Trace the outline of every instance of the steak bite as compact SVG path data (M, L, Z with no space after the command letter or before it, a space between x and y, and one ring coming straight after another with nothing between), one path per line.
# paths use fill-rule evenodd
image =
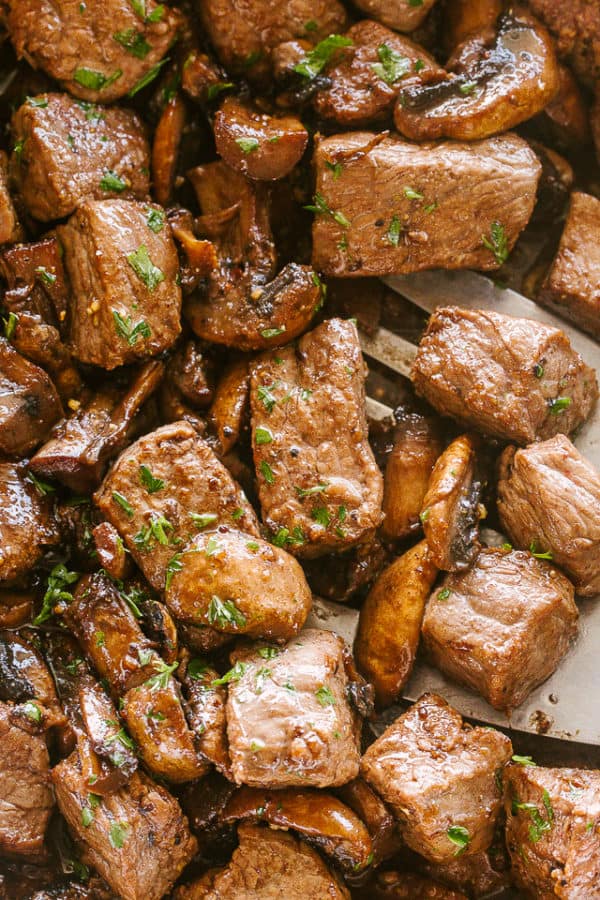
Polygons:
M501 792L495 775L511 759L512 747L509 739L493 729L466 726L457 711L436 694L426 694L401 716L371 745L362 759L361 774L392 808L399 820L400 833L409 847L434 862L450 861L458 854L471 855L488 848L492 842L495 824L501 805Z
M54 385L45 371L19 354L5 337L0 337L0 453L8 455L24 456L46 438L51 428L62 416L62 407Z
M227 728L233 779L236 783L259 787L327 787L341 785L357 777L359 764L360 716L350 705L347 695L354 676L347 668L347 653L343 641L332 632L307 629L280 651L268 647L236 651L231 658L235 665L228 675Z
M247 0L242 7L234 0L200 0L199 7L202 22L210 40L227 71L253 80L265 78L269 74L271 51L281 43L297 38L302 38L310 44L317 44L328 36L343 31L347 23L347 14L340 0L297 0L293 3L282 4L279 0Z
M8 185L8 159L6 153L0 150L0 244L9 243L22 240L23 236L23 232L18 219Z
M435 665L448 675L479 693L496 709L516 708L537 685L541 684L557 667L577 632L578 613L572 585L558 570L527 552L492 549L483 549L473 567L464 573L449 575L431 596L424 617L422 632L426 646Z
M216 531L206 531L194 536L181 553L181 568L174 573L166 592L166 602L176 619L198 626L211 626L219 631L281 641L288 640L295 636L304 624L312 606L312 595L300 565L291 555L259 538L223 527Z
M44 837L54 802L51 786L49 782L49 757L44 736L31 734L14 721L11 704L0 702L0 745L2 749L0 756L0 854L17 857L41 855L44 848Z
M90 790L80 755L76 751L52 769L52 776L58 807L82 852L82 861L96 869L117 895L125 900L159 900L169 891L183 869L191 860L197 849L196 839L190 833L187 820L175 798L163 787L155 783L141 771L134 773L128 785L98 801L90 801ZM82 817L82 810L88 810L88 814Z
M434 466L426 493L423 499L422 511L420 517L432 560L440 570L457 571L465 569L474 561L481 547L479 540L479 521L485 513L480 501L482 482L477 463L477 455L481 444L475 436L463 435L454 440L439 458Z
M600 9L597 4L586 0L572 0L568 3L563 3L558 0L529 0L528 5L533 13L544 23L556 40L559 55L567 60L579 78L591 88L600 76Z
M317 852L291 834L255 825L243 823L238 828L239 845L234 852L231 861L225 868L209 870L200 880L177 888L174 894L174 900L250 900L257 898L264 900L278 900L282 898L302 898L306 900L350 900L350 893L339 878L330 871Z
M541 165L525 141L512 133L471 143L447 142L416 144L382 133L357 132L338 135L320 141L315 152L316 178L315 210L317 214L313 227L313 265L327 275L350 276L400 274L435 268L493 270L503 262L532 215Z
M97 505L108 520L119 532L131 554L152 586L160 592L181 567L181 551L198 531L223 524L238 528L250 536L258 536L258 524L253 510L242 491L205 441L186 422L178 422L160 428L141 438L122 453L95 496Z
M356 0L355 6L370 17L395 30L403 32L412 32L419 27L437 0L421 0L421 2L406 2L402 0Z
M45 223L71 214L83 200L92 199L98 200L117 195L127 198L145 199L149 192L149 147L142 121L136 114L126 109L98 107L73 99L66 94L50 93L27 99L12 118L12 129L19 152L13 152L12 163L13 173L20 193L30 214Z
M0 464L0 582L11 581L23 577L41 557L46 549L57 545L60 540L59 527L52 514L51 500L41 494L27 478L23 466L7 462Z
M298 345L262 355L251 365L251 405L253 450L264 522L274 535L274 543L299 556L310 558L368 541L381 521L382 478L369 445L364 406L364 366L355 326L349 321L334 319L325 322L299 340Z
M83 5L77 0L61 0L60 5L51 0L8 0L7 26L18 57L26 59L34 68L39 68L58 81L71 95L91 101L110 102L135 92L155 69L175 39L182 15L171 7L147 0L136 9L128 0L87 0Z
M476 310L448 307L439 309L430 317L428 326L419 346L411 375L415 390L442 414L452 416L463 425L499 439L525 444L561 433L570 434L587 419L597 399L598 387L595 373L572 348L566 335L557 328L529 319L517 318L489 310Z
M505 772L506 841L512 864L512 873L518 887L535 897L551 898L556 897L586 900L597 900L600 896L600 856L598 849L600 830L600 771L565 768L547 768L532 766L509 765Z
M517 546L550 553L554 563L562 568L573 582L577 593L585 596L600 593L600 475L564 435L558 435L551 439L519 450L514 447L507 447L500 460L498 487L498 511L504 529Z
M66 224L58 227L57 231L65 252L65 261L72 288L72 304L69 321L69 338L73 354L81 362L91 363L110 370L149 356L155 356L172 345L180 332L181 290L177 282L179 267L178 255L168 225L163 224L157 231L156 221L160 208L139 202L116 199L84 202Z
M406 38L371 20L366 20L353 25L345 35L353 44L344 48L341 60L328 68L327 83L317 91L313 99L315 110L321 118L331 121L342 127L352 128L369 126L390 119L395 101L401 88L408 83L422 80L441 70L433 58L421 47Z
M571 195L570 205L557 253L537 296L540 302L556 310L558 314L570 320L600 340L600 244L598 240L600 225L600 200L589 194L575 191Z

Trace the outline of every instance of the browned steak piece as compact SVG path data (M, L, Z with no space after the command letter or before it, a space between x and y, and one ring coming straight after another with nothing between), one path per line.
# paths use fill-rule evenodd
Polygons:
M511 765L505 771L506 842L512 863L512 873L518 887L527 892L528 896L547 898L561 897L565 900L598 900L600 896L600 854L597 849L600 838L600 771L575 769Z
M391 117L395 101L401 88L441 70L434 59L420 46L371 20L366 20L358 23L350 28L346 35L353 45L344 48L342 59L328 68L327 75L328 84L317 92L313 101L316 110L320 117L333 121L341 127L363 127L387 120Z
M206 528L227 524L253 536L258 535L258 524L253 510L240 488L204 440L186 422L178 422L160 428L138 440L122 453L96 495L97 506L120 533L132 555L154 588L163 591L168 573L181 569L181 552L195 533Z
M437 0L356 0L355 6L370 17L393 29L403 32L411 32L418 28L434 5Z
M495 269L502 263L532 215L541 165L523 138L510 134L464 144L456 141L416 144L384 133L357 132L338 135L320 141L315 152L316 173L315 220L313 227L313 265L328 275L347 276L398 274L434 268L456 269L460 268Z
M221 61L228 71L252 78L261 78L269 73L271 52L278 44L300 37L314 45L331 34L343 31L347 22L347 14L339 0L293 0L284 4L277 0L245 0L240 4L239 0L197 0L203 25Z
M350 894L340 879L328 869L319 854L293 835L263 827L243 823L238 828L239 845L226 868L209 870L200 880L178 888L174 895L175 900L259 900L276 900L298 898L305 900L349 900Z
M110 369L162 352L173 344L180 332L181 290L178 284L179 264L176 248L162 209L141 202L116 199L84 202L65 225L56 229L65 251L65 260L72 287L72 295L69 325L69 338L73 354L78 360Z
M526 552L508 550L484 549L468 572L448 576L430 597L423 623L422 634L431 658L442 671L481 694L497 709L509 709L518 706L532 690L554 672L577 632L578 613L571 583L556 568Z
M24 57L33 67L42 69L73 95L91 101L111 102L131 92L154 71L175 39L181 16L173 7L147 0L134 4L126 0L63 0L58 4L51 0L8 0L8 27L13 44L19 57Z
M557 48L560 55L567 59L580 79L591 87L600 75L600 8L597 3L586 0L571 0L567 4L561 0L529 0L528 4L533 13L545 24L557 41Z
M450 861L460 851L465 855L474 854L490 846L501 805L501 791L495 775L511 759L512 747L510 740L497 730L463 725L461 715L436 694L424 694L419 701L400 717L371 745L362 759L361 774L392 808L399 820L401 834L409 847L435 862Z
M12 705L0 701L0 745L2 749L0 756L0 853L9 856L22 856L42 854L45 832L54 802L48 776L49 768L49 758L44 735L29 734L11 719Z
M22 240L23 234L8 186L8 159L6 153L0 150L0 244Z
M117 895L125 900L158 900L168 893L183 869L195 854L197 843L189 830L188 823L176 799L164 788L154 782L142 772L134 773L128 785L98 801L90 801L91 792L79 755L76 751L52 769L52 777L58 806L82 852L82 860L98 871Z
M0 464L0 582L16 579L26 574L49 547L55 546L59 543L60 537L58 526L52 515L51 500L46 496L41 496L39 491L26 478L26 471L22 466L6 462Z
M8 455L22 456L26 454L47 437L51 428L62 416L62 407L53 383L45 371L19 354L5 337L0 337L0 453Z
M342 640L331 632L308 629L281 650L259 647L235 652L232 657L234 667L228 676L227 727L233 778L236 783L260 787L326 787L344 784L357 776L359 763L360 717L349 704L348 691L351 681L346 668L346 651Z
M221 632L275 640L282 642L295 636L304 624L312 606L312 595L303 571L296 559L282 549L254 536L222 526L217 531L207 530L193 537L181 554L181 569L173 574L165 599L170 610L179 621L202 627L210 626Z
M369 445L364 406L364 366L355 326L349 321L332 318L301 338L298 344L263 355L252 365L251 387L252 436L263 520L273 534L273 541L299 556L312 557L351 546L372 536L381 519L382 478Z
M450 307L438 309L432 316L419 346L411 377L416 391L442 414L452 416L462 424L499 439L525 444L561 433L569 434L586 420L597 399L598 387L595 373L572 348L568 339L559 329L529 319L517 318L488 310L474 310Z
M557 253L537 296L540 302L553 308L562 316L571 320L596 338L600 340L600 246L598 239L600 224L600 200L589 194L573 191L567 217Z
M18 153L13 150L12 167L18 188L30 214L44 222L70 215L84 199L102 199L118 195L129 198L146 199L149 191L149 147L142 121L136 114L126 109L98 107L74 99L65 94L50 93L28 98L13 116L12 127Z
M369 900L467 900L467 895L463 893L452 889L437 881L433 881L416 873L386 869L378 871L375 875L374 883L370 882L367 887ZM362 894L357 895L362 898Z
M563 569L573 582L577 593L583 595L593 595L600 592L600 475L564 435L558 435L547 441L533 444L524 449L507 448L501 457L498 486L498 509L503 527L516 545L522 548L533 546L536 552L549 552L554 562Z

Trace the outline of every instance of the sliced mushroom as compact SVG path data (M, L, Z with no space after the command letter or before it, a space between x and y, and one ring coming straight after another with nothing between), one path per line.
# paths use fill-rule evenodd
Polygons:
M360 610L358 629L354 649L356 662L360 671L374 687L377 706L386 707L397 699L412 670L420 637L420 630L426 602L438 572L425 541L421 541L396 560L384 570L375 583Z
M199 239L196 235L193 217L189 211L184 209L169 210L168 218L174 238L183 252L185 259L181 267L181 283L182 291L186 294L198 287L201 279L207 277L217 267L218 263L215 247L212 241Z
M189 724L196 735L196 742L199 750L222 774L229 775L230 767L226 729L226 715L225 708L227 693L225 686L212 684L219 679L218 672L207 664L200 658L189 658L179 670L186 700L186 711Z
M113 778L104 778L101 786L104 793L112 793L128 781L138 765L133 742L123 729L113 702L100 685L96 684L89 677L82 680L79 695L81 713L86 732L93 750L101 760L105 760L110 764Z
M30 467L38 475L57 479L76 492L87 493L97 487L102 478L106 464L137 434L137 429L142 423L138 418L141 408L161 381L165 366L159 361L150 361L141 367L128 390L120 396L111 390L100 391L76 408L74 415L60 424L49 441L31 459Z
M502 0L478 0L474 4L473 0L453 0L451 4L446 4L444 11L444 23L442 39L448 55L468 38L473 35L494 31L496 22L503 8Z
M228 644L234 639L234 635L220 632L213 628L193 625L175 619L179 638L184 646L197 653L202 654L207 654L215 652Z
M157 202L165 207L171 199L174 184L180 145L186 120L186 104L181 94L174 94L165 105L155 131L152 152L152 176L154 191Z
M40 731L64 724L65 718L59 704L54 683L41 654L17 632L0 632L0 700L11 701L15 704L10 716L18 721L20 726L29 731Z
M195 225L218 245L219 268L209 276L206 289L197 291L186 299L184 311L194 333L206 340L244 350L256 350L288 343L304 331L321 303L321 283L316 273L309 267L293 263L287 264L275 278L276 265L275 250L270 227L266 188L260 184L254 185L221 161L197 168L190 174L204 214Z
M373 846L369 833L365 825L351 809L332 795L322 791L291 789L272 791L242 787L230 797L221 816L221 822L232 823L241 820L263 821L272 827L294 830L333 859L343 871L355 874L368 867L372 862Z
M204 104L208 103L221 96L222 92L234 87L233 83L228 81L226 73L207 55L198 51L193 51L186 59L182 69L182 89L191 99Z
M19 241L23 239L23 232L16 213L8 186L8 159L5 151L0 151L0 244Z
M486 513L480 501L483 484L480 476L477 457L480 447L480 441L474 436L463 435L452 442L435 464L423 503L421 519L433 562L440 569L446 571L459 571L468 568L477 556L481 548L479 541L479 521Z
M234 97L227 97L215 117L214 130L217 153L234 169L253 180L272 181L283 178L291 172L303 155L308 143L308 133L297 116L273 116L260 111Z
M239 441L240 435L248 414L249 387L250 383L248 363L248 359L244 358L233 362L224 372L217 386L212 404L208 416L208 420L216 435L218 443L217 450L220 456L228 454Z
M395 855L400 849L403 843L398 831L396 820L381 799L361 777L337 789L337 794L344 803L351 808L367 827L373 844L373 864L377 866L383 861Z
M114 579L123 581L133 571L121 538L116 529L108 522L102 522L93 529L92 533L98 562L103 569Z
M25 455L44 440L52 427L62 416L61 404L54 385L45 371L21 356L5 338L0 337L0 453L19 457Z
M382 535L390 541L407 537L418 530L420 526L419 516L433 467L442 451L441 430L438 418L419 409L402 406L395 411L396 424L392 434L393 445L387 459L384 475L384 486Z
M408 87L400 92L394 115L396 127L407 138L422 141L443 137L464 140L476 140L510 129L540 112L557 93L559 86L559 70L553 43L547 31L528 12L511 10L500 17L497 32L492 42L483 37L470 38L456 52L448 64L451 74L435 83Z
M558 149L575 151L579 150L590 142L589 109L582 92L573 74L565 65L559 64L559 88L557 93L532 126L538 125L541 130L542 139L557 145Z
M150 597L139 604L142 614L142 621L145 631L156 644L163 659L169 664L173 664L178 657L178 636L176 626L168 610L164 604Z
M0 628L15 628L24 623L31 620L35 599L34 592L22 592L3 590L0 593Z

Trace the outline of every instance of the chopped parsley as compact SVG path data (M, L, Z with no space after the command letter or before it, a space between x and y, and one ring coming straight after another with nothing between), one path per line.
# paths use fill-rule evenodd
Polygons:
M294 72L308 79L314 79L330 62L337 51L347 47L353 46L352 40L342 35L330 35L319 43L298 63L294 67Z
M326 491L329 486L329 483L319 483L319 484L310 488L301 488L296 486L295 489L297 495L300 499L320 493Z
M336 700L330 688L324 685L322 685L316 690L315 695L320 705L324 707L336 705Z
M46 108L48 105L48 101L45 96L39 97L33 97L29 96L26 98L26 102L30 107L39 108Z
M105 635L104 631L96 631L95 634L95 643L97 647L101 647L105 646Z
M549 551L537 551L537 542L533 541L530 545L529 549L531 554L538 559L548 560L552 560L554 555Z
M501 223L494 221L490 227L490 238L482 234L482 242L484 247L493 253L497 263L501 265L508 259L509 253L507 238L504 227Z
M262 445L267 444L272 442L273 436L270 430L266 428L258 426L255 430L255 443L258 445Z
M340 162L332 162L328 160L325 160L325 164L326 168L332 172L333 180L337 180L341 175L343 171L343 164Z
M207 513L201 514L190 512L189 514L195 525L199 530L203 529L210 525L216 523L218 519L218 515L214 513Z
M78 67L73 74L73 80L82 86L88 89L97 91L105 89L111 85L123 75L122 70L118 69L111 75L107 76L102 73L86 67Z
M305 538L300 526L295 526L291 533L286 527L280 527L271 540L274 546L282 548L289 545L292 546L299 546L305 543Z
M155 23L161 20L164 14L165 8L163 4L159 4L148 16L146 13L146 0L130 0L133 10L144 23Z
M56 491L56 488L52 485L36 477L34 473L29 471L24 479L33 485L40 496L45 496Z
M121 338L127 341L129 346L134 346L140 337L148 339L153 335L150 327L145 320L141 320L134 326L132 322L131 316L124 317L117 311L113 309L112 313L116 331Z
M146 222L149 228L157 235L163 228L165 224L165 216L163 211L155 208L148 208Z
M534 762L531 756L512 755L512 762L519 764L525 767L536 767L537 764Z
M237 144L244 154L249 154L257 150L259 146L259 141L255 138L246 138L242 137L235 140L236 145Z
M226 82L220 81L209 85L207 92L207 97L208 101L212 101L222 92L235 86L233 82Z
M447 835L449 839L457 848L453 856L459 856L463 854L469 846L470 840L470 835L468 830L462 826L450 826L447 831Z
M239 661L221 677L212 681L211 686L220 686L228 684L235 681L239 681L243 676L248 668L248 664Z
M285 326L265 329L260 332L261 336L265 339L271 339L285 333L286 329Z
M271 485L275 483L275 476L269 464L264 460L260 464L260 470L267 484Z
M164 488L164 480L154 477L150 469L145 464L141 464L139 468L140 481L150 495L158 492Z
M207 617L210 624L220 628L226 628L230 626L237 628L243 628L246 624L246 618L232 600L221 600L218 596L213 595L208 608Z
M543 803L546 813L546 818L543 817L535 803L521 802L514 798L512 802L512 809L513 815L522 810L528 813L531 818L532 822L529 829L529 838L532 844L539 842L545 833L551 830L554 820L554 814L550 799L548 792L544 789L542 797Z
M193 680L202 680L204 675L207 671L208 667L204 660L200 658L192 658L187 666L186 675Z
M128 833L129 827L127 823L121 822L115 822L111 824L109 832L109 839L111 846L115 849L122 849L128 837Z
M11 340L15 333L18 322L18 316L14 312L10 312L7 318L2 320L4 329L4 335L7 340Z
M134 508L125 497L124 495L117 491L112 492L112 498L114 502L118 504L123 510L129 519L134 516Z
M398 216L394 215L391 220L386 236L389 243L394 247L398 247L401 233L402 231L402 226Z
M144 59L152 48L150 44L145 39L143 34L132 28L112 34L114 40L127 50L127 52L139 59Z
M411 65L410 59L401 55L387 44L383 43L378 47L377 52L379 63L373 63L371 67L378 77L385 81L388 84L393 84L402 78L410 71Z
M164 65L168 62L169 58L167 57L153 66L130 90L127 95L130 98L134 97L137 93L150 84L157 76Z
M142 243L136 251L127 255L127 261L138 277L146 286L150 292L154 291L159 284L164 281L164 274L158 267L153 264L149 256L147 247Z
M536 363L534 366L533 371L534 375L537 379L541 379L543 376L545 371L544 366L540 363Z
M109 192L122 193L127 187L127 183L122 179L112 170L107 170L104 174L99 185L101 190Z
M465 82L459 86L459 90L462 95L467 96L471 95L475 90L477 86L476 82L471 81Z
M278 387L279 383L277 382L268 386L258 386L257 393L258 398L262 403L267 412L271 413L277 401L272 392L272 390Z
M326 528L330 525L331 519L330 515L326 507L317 507L311 511L311 518L320 525Z
M58 564L53 568L48 577L47 588L42 603L42 608L40 612L33 621L33 625L39 625L48 620L53 615L55 606L61 601L69 603L73 600L73 596L71 592L67 591L66 587L76 582L79 577L79 573L67 570L64 564Z
M157 666L158 671L149 678L144 684L152 691L167 688L172 674L179 666L179 661L177 660L170 665L159 659Z
M446 587L440 590L437 595L437 599L441 601L443 601L447 600L451 593L451 589L450 589Z
M421 523L423 524L429 519L430 513L431 512L429 508L427 508L421 512L419 518Z
M57 277L56 275L50 272L43 266L37 266L35 269L35 273L39 278L46 286L50 287L56 283Z
M316 192L314 196L312 205L307 205L303 208L318 215L325 215L329 216L339 225L344 228L348 228L351 223L341 211L335 211L330 208L322 194Z
M548 400L548 404L549 410L551 415L557 415L561 413L565 410L570 406L572 402L572 398L564 396L566 397L560 397Z
M28 700L20 707L24 715L34 723L40 723L42 719L42 713L39 707L35 702Z
M257 652L259 656L263 659L271 659L279 655L280 652L278 648L266 646L258 649Z
M405 197L410 200L423 200L425 195L415 190L411 187L404 187L404 193Z

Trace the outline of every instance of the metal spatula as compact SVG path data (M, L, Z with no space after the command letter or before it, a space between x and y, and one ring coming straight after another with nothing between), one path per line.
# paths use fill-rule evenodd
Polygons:
M578 638L554 674L531 694L522 705L508 716L494 709L482 698L448 679L440 672L419 660L403 693L405 699L415 701L424 691L435 691L443 696L465 716L495 725L591 744L600 744L600 631L600 597L579 601L580 629ZM439 306L454 305L473 308L489 308L511 315L535 319L561 328L586 362L600 372L600 347L593 339L516 292L496 287L490 280L473 272L434 271L405 276L396 276L383 279L387 286L425 311L432 312ZM381 327L374 336L360 335L364 356L378 361L394 372L408 376L415 353L416 346ZM352 646L359 617L357 611L338 604L320 601L313 611L313 624L336 631ZM579 450L596 468L600 469L600 404L574 441ZM392 415L392 409L368 397L368 413L376 419ZM502 543L502 537L483 532L488 544Z

